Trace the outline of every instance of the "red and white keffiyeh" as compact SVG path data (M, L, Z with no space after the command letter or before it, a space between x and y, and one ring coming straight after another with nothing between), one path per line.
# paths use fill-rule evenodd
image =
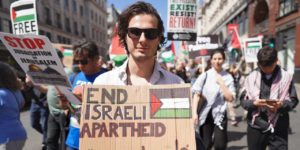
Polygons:
M286 100L290 100L289 89L292 80L292 76L282 69L280 67L280 69L272 83L270 92L270 96L269 99L277 99L281 101ZM244 90L246 90L246 99L249 100L255 100L259 99L261 82L261 74L258 70L254 71L246 78L244 86ZM279 113L268 110L267 114L268 116L268 122L273 125L274 128L278 118L278 114ZM252 115L253 116L252 120L252 124L254 124L255 117L256 118L259 114L261 109L257 109L259 110L253 112Z

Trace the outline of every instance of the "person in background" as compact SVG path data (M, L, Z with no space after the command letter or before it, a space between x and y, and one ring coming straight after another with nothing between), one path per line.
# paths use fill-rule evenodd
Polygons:
M267 46L260 49L257 55L258 63L258 68L251 73L245 80L245 82L241 96L241 106L248 111L247 118L248 125L247 130L247 141L249 150L265 150L268 146L270 150L288 150L288 144L289 113L299 102L294 84L292 80L292 76L277 64L278 58L277 51L273 48Z
M189 59L187 64L185 68L186 71L186 75L188 79L188 83L192 83L193 85L192 81L194 78L194 76L198 68L196 63L193 59Z
M227 117L226 113L227 103L233 101L235 93L234 83L231 75L222 68L222 66L225 60L225 54L223 49L216 49L211 55L211 66L212 68L203 73L198 77L196 81L192 87L193 95L194 93L193 100L194 106L198 106L200 100L199 108L193 108L193 118L196 128L196 135L200 133L201 140L197 135L196 139L197 149L201 150L198 146L202 144L198 141L202 141L206 150L212 149L213 143L216 150L225 150L227 146Z
M190 83L190 81L187 75L187 73L185 67L185 63L183 62L178 62L178 64L176 66L176 75L180 77L184 80L185 83Z
M47 138L47 122L49 114L49 110L47 100L47 90L48 90L47 86L43 85L38 85L34 84L29 76L26 76L26 84L28 91L31 95L31 99L32 99L31 103L30 112L30 121L32 128L33 128L41 134L43 135L42 145L42 149L45 150L46 150Z
M103 73L107 71L106 69L99 67L99 53L98 48L96 44L92 42L84 42L86 43L82 44L76 49L75 54L74 62L76 63L81 71L77 74L75 76L71 76L69 79L72 85L73 90L77 86L79 86L93 83L96 77ZM67 148L67 150L79 149L79 136L80 132L79 125L79 121L81 110L81 105L72 105L73 109L75 113L71 115L70 122L70 126L69 131L66 142ZM61 101L65 101L65 98L61 95L58 96L61 98Z
M18 79L16 74L13 68L6 64L0 61L0 69L2 72L0 75L0 150L22 150L25 144L26 138L27 140L27 135L24 127L20 119L20 112L25 103L25 102L20 90L21 88L21 83Z
M48 86L47 96L47 100L50 114L49 115L48 120L47 141L47 150L65 150L65 142L66 136L68 132L69 118L69 110L60 106L60 99L58 96L59 94L55 87L56 86ZM63 57L64 57L61 51L57 50L57 53L62 63L63 63ZM66 68L65 68L65 71L68 77L72 73Z

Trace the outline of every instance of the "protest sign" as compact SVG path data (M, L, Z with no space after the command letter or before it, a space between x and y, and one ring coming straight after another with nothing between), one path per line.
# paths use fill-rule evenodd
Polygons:
M211 54L212 50L217 49L219 47L218 40L218 36L216 35L202 35L204 36L199 36L198 35L197 40L194 45L189 45L188 47L189 53L189 57L190 59L194 59L199 56L209 56Z
M11 4L10 9L11 18L13 33L18 35L21 34L33 34L38 35L39 29L38 31L37 17L36 8L36 4L35 0L24 0L20 1L16 1Z
M193 0L168 0L168 22L167 20L168 27L168 31L167 36L168 40L179 41L194 41L196 40L197 32L197 1Z
M82 107L80 129L80 149L87 149L94 150L99 149L112 150L129 149L162 150L189 149L195 149L195 135L194 126L192 120L192 105L191 100L190 85L186 84L182 85L166 85L144 86L108 86L104 85L100 86L85 86L83 103Z
M257 55L258 51L262 48L262 39L261 37L258 37L254 38L250 38L244 39L244 53L245 61L248 63L255 62L259 61L257 59Z
M44 36L32 35L16 35L0 32L0 38L3 43L26 74L28 74L31 78L34 83L39 84L59 85L68 87L72 87L70 83L66 76L61 62L56 52L48 38Z

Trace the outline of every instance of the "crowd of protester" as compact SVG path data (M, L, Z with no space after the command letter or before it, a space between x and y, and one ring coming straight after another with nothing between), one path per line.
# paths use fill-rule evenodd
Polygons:
M72 87L73 93L81 100L81 85L89 84L104 85L145 85L190 83L193 94L193 105L198 107L193 109L193 120L195 124L197 149L209 149L213 148L224 150L227 146L227 122L236 127L238 126L235 110L240 104L244 109L248 126L247 133L249 150L264 149L268 146L273 149L287 149L287 130L289 126L288 111L292 110L299 103L292 79L277 63L278 59L276 50L269 47L262 48L258 54L258 64L256 68L247 64L243 57L238 57L233 61L229 61L225 54L225 48L220 48L213 51L210 56L205 57L207 61L199 61L199 59L176 59L171 62L165 62L156 57L158 51L165 41L163 34L164 30L162 21L157 12L149 3L139 2L130 6L120 15L119 34L122 43L127 50L128 58L121 67L116 68L113 61L107 61L99 55L98 49L95 43L87 41L82 41L73 45L73 63L72 68L64 68ZM16 74L10 66L4 63L0 63L0 69L4 71L0 75L0 125L1 129L0 140L0 150L21 149L24 145L27 137L26 132L20 120L20 111L25 102L20 90L24 91L24 97L31 100L30 113L30 120L32 128L43 135L42 149L53 150L74 150L79 149L80 122L81 106L70 103L55 86L35 85L28 76L22 82L18 79ZM135 49L135 45L142 45L148 43L149 50L143 55ZM278 100L270 105L267 99ZM274 87L280 90L280 94L273 92ZM61 52L57 52L62 62L63 56ZM141 26L148 29L139 29L136 25ZM282 76L285 80L278 78Z

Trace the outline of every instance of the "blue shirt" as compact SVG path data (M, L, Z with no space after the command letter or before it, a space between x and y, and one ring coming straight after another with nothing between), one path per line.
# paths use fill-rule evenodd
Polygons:
M9 141L21 140L25 140L27 137L25 129L22 124L20 120L20 112L21 108L24 104L24 99L20 91L12 91L5 88L0 88L0 144L5 143Z
M79 134L80 136L79 124L75 116L71 116L70 121L70 127L68 136L66 142L66 144L70 147L74 148L79 149ZM94 74L90 75L86 75L82 72L81 72L76 75L71 75L71 77L69 79L72 85L72 89L73 88L79 85L84 85L89 84L91 85L98 76L103 73L107 71L106 69L101 69L100 71Z

